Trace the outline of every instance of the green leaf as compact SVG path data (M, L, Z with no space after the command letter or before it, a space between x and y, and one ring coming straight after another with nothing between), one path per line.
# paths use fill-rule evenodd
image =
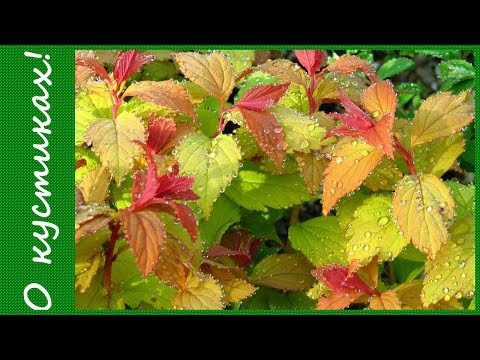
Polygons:
M305 187L302 180L298 174L290 175L273 175L260 172L253 166L244 166L244 169L239 172L237 178L235 178L231 185L226 191L226 195L238 204L247 209L263 211L267 211L267 207L278 209L287 208L295 204L300 204L313 198Z
M445 184L450 190L455 203L455 219L459 219L475 215L475 185L463 185L457 182L451 181L445 181Z
M244 79L240 86L240 88L235 100L235 103L239 102L246 91L255 86L262 85L266 85L278 82L278 78L262 72L256 71L251 74Z
M131 196L131 190L133 183L132 173L129 173L119 187L111 183L110 190L111 195L112 193L113 202L117 210L128 208L131 204L132 201Z
M108 305L105 288L103 286L103 268L101 268L93 278L90 287L82 293L77 291L75 294L75 308L85 310L113 309L118 310L125 310L125 305L118 292L112 290L110 304L110 308Z
M199 120L200 124L200 129L206 136L211 137L213 136L217 129L219 121L219 116L221 107L221 103L214 96L209 96L205 98L195 110Z
M123 180L126 173L130 170L133 165L133 159L138 153L139 147L135 142L145 142L145 130L141 121L133 114L126 112L122 112L114 121L110 119L99 119L93 122L89 127L85 136L87 143L93 143L92 147L94 151L102 161L102 165L108 168L111 172L115 179L117 186L119 186Z
M425 265L425 269L426 275L423 282L424 285L422 301L425 306L436 303L440 300L448 301L452 298L459 299L463 297L468 299L473 297L475 290L475 216L470 216L462 219L456 220L450 228L451 239L439 251L435 260L428 260Z
M87 129L93 121L99 118L112 118L112 104L110 95L105 83L102 84L89 87L88 88L77 93L75 99L75 145L81 145L84 141L84 136Z
M414 262L420 262L424 263L426 260L426 255L415 248L412 244L408 244L403 250L396 258L400 258Z
M210 215L213 204L219 196L230 184L233 178L237 173L241 156L240 150L231 136L221 134L212 140L201 133L194 133L185 138L177 149L177 156L182 176L183 175L195 177L195 182L191 189L201 197L196 202L204 214L207 219Z
M283 209L269 209L268 212L252 211L248 210L244 208L241 208L241 226L245 228L257 236L261 236L267 239L276 241L281 242L276 232L275 223L279 220L284 216L285 210Z
M398 167L395 160L389 159L391 158L384 157L375 168L368 176L363 182L363 186L364 185L373 191L384 190L390 191L394 189L395 185L403 176Z
M336 207L336 215L338 219L339 224L342 231L346 231L346 228L353 218L354 211L362 204L364 200L368 198L369 192L365 188L361 188L352 194L344 197L339 201Z
M176 113L168 108L157 105L152 102L142 100L136 97L132 97L126 104L123 108L123 111L126 111L142 118L143 119L148 119L153 112L156 116L169 117L173 117Z
M419 54L428 55L439 58L440 59L446 60L455 59L460 59L462 54L460 50L417 50L416 52Z
M75 183L78 184L87 173L92 170L100 164L100 160L91 149L87 148L83 146L75 146L75 160L77 161L82 159L86 161L86 165L82 166L75 170Z
M219 243L225 231L232 225L239 222L241 218L240 215L240 207L234 202L224 195L219 197L217 201L214 203L212 212L210 218L207 220L202 220L199 225L199 229L202 242L204 242L204 249L207 249L211 246Z
M174 77L177 71L177 68L173 62L169 61L154 61L144 65L142 69L142 80L159 81L166 80Z
M258 309L273 310L284 309L288 310L297 309L315 309L316 301L311 299L302 291L282 293L274 289L264 287L260 287L253 296L243 301L240 308L241 310L252 309Z
M411 261L398 257L392 262L396 279L398 283L402 283L411 281L418 277L423 271L424 267L424 262L415 262Z
M172 309L172 301L173 297L176 293L175 289L159 281L157 277L153 275L151 275L145 279L138 272L129 278L121 284L120 292L125 304L133 308L137 308L142 303L150 304L154 309Z
M250 159L254 157L263 153L263 151L258 144L254 137L246 127L240 127L234 130L234 136L242 152L244 153L243 158L246 159Z
M406 71L411 70L415 68L415 63L413 60L405 58L394 58L387 61L381 65L377 72L378 75L382 80L388 78Z
M403 234L393 222L393 215L391 210L392 204L392 200L391 196L377 195L365 199L362 204L353 212L353 219L347 227L346 235L348 239L347 247L348 261L357 260L364 264L370 262L373 256L378 255L379 260L385 261L396 257L408 243Z
M268 110L274 114L285 132L285 140L288 144L287 151L291 153L293 151L307 152L320 149L322 140L326 133L326 129L318 125L316 118L301 114L291 109L281 106L276 106Z
M426 87L421 83L401 83L394 86L397 93L398 105L397 111L397 115L401 117L413 118L415 114L414 111L417 110L420 105L421 101L421 94L425 91ZM404 109L409 112L403 113L401 112L401 108L405 108ZM411 105L407 105L411 100Z
M464 151L459 158L461 167L470 172L475 172L475 142L474 123L471 123L464 132L464 136L466 141L466 146Z
M316 266L331 264L336 264L347 265L346 249L346 240L341 231L338 219L334 216L317 217L302 223L293 226L289 228L288 237L293 248L302 252L308 258L310 262Z
M446 61L442 61L438 66L439 72L439 78L443 80L443 84L441 86L441 90L456 90L453 92L457 93L472 87L474 86L475 70L473 65L464 60L448 60Z
M246 69L251 67L255 58L255 50L219 50L228 57L229 60L232 65L235 74L239 74L242 71Z
M462 132L461 132L448 137L435 140L431 142L418 145L414 148L413 158L415 167L418 172L432 174L441 177L454 164L456 159L464 150L465 142L464 137Z
M279 255L272 255L267 257L257 264L251 276L251 278L254 283L279 289L286 290L298 290L310 288L315 282L315 280L311 274L313 267L302 254L281 254Z
M75 262L78 263L85 262L93 256L100 253L104 250L103 244L109 241L110 236L111 232L107 229L97 230L96 232L82 237L79 241L75 246Z
M304 114L308 114L310 107L308 96L306 92L305 87L299 84L295 83L291 83L286 92L278 102L279 105L292 109Z

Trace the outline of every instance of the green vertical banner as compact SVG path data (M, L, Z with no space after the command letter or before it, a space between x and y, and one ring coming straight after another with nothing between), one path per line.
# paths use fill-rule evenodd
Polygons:
M1 139L3 159L2 163L3 173L0 180L3 196L1 236L2 246L0 253L0 314L56 314L72 312L74 301L74 246L72 241L74 232L74 200L73 196L74 172L74 151L71 145L74 141L74 105L72 101L74 90L74 73L71 68L74 61L74 50L67 47L57 46L22 46L0 46L1 92L0 118L3 125Z
M0 142L1 146L0 201L0 315L124 314L265 315L480 314L475 305L480 267L476 255L475 170L475 122L479 93L475 78L479 71L480 46L263 45L251 46L14 45L0 47Z

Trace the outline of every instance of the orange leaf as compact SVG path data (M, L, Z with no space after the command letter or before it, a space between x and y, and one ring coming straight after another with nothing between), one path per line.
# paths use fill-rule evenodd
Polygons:
M318 151L313 151L306 153L294 151L295 157L297 163L298 169L302 176L306 187L311 194L313 195L317 195L324 177L323 174L327 167L328 163L327 159Z
M178 83L170 80L156 82L154 81L143 81L130 85L123 94L123 97L130 96L134 96L142 100L150 102L160 106L166 107L172 110L191 117L195 119L197 118L190 101L185 88Z
M186 284L186 280L189 273L189 266L186 258L188 257L189 252L186 246L179 240L167 233L165 237L155 272L156 276L165 283L178 289L184 289Z
M386 81L382 81L372 85L365 90L362 96L362 102L364 109L370 113L374 119L378 119L385 114L390 114L394 118L397 105L397 98L393 86L390 82ZM392 120L390 129L391 130L393 126L393 122Z
M158 217L155 212L146 210L136 212L132 212L125 210L121 210L120 217L126 230L126 237L129 242L133 254L136 260L136 263L143 277L147 277L154 269L159 259L160 249L163 243L165 234L164 225Z
M376 124L376 125L361 133L358 136L363 139L369 144L378 148L384 151L386 155L393 159L394 159L392 141L393 140L392 135L390 131L392 127L393 122L390 114L385 114Z
M327 297L319 298L316 309L321 310L341 310L347 307L364 294L346 294L332 293Z
M370 309L375 310L401 310L401 302L398 297L394 290L389 290L379 295L371 298L370 303Z
M222 54L218 52L214 52L210 54L202 54L194 52L175 53L173 56L183 74L192 81L203 88L220 101L222 105L226 103L233 89L235 78L233 69L229 60Z
M285 136L283 130L275 116L268 112L264 111L255 111L239 108L245 121L248 129L256 139L258 143L275 165L279 171L281 171L286 152L285 153L286 147Z
M379 81L376 74L370 63L355 56L351 56L343 55L321 71L318 76L320 79L326 72L343 73L350 73L355 71L360 70L366 74L366 75L373 84Z
M215 279L219 282L222 287L224 294L224 301L228 303L242 301L251 296L255 292L257 288L248 282L235 276L229 269L216 267L217 266L209 266L209 270Z
M347 194L357 189L363 181L381 160L384 154L381 150L375 148L365 142L360 140L342 139L335 146L335 151L330 154L332 158L325 172L325 177L323 194L322 198L323 214L327 215L338 200Z
M307 87L307 80L305 71L299 66L288 60L284 59L277 59L272 61L268 61L265 63L258 66L253 70L257 71L261 71L273 76L277 77L284 81L293 83L297 83Z

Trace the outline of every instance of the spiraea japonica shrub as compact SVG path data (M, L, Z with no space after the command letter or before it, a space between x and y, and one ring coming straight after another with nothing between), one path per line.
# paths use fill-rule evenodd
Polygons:
M474 107L472 54L458 51L442 52L412 51L394 52L299 50L293 52L240 50L184 52L131 50L127 51L77 51L76 56L76 97L75 101L76 191L76 304L80 309L382 309L465 309L474 307L474 238L473 131Z

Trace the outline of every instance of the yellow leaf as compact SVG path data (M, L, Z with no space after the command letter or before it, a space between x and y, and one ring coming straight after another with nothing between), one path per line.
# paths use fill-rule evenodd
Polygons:
M448 92L435 94L429 97L420 107L417 111L413 121L413 125L411 131L411 147L440 138L449 136L454 134L473 121L474 115L474 108L473 99L467 90L457 95L453 95Z
M122 112L114 121L110 119L99 119L93 122L88 129L85 135L87 143L91 143L94 151L100 159L103 166L107 167L111 172L115 179L117 186L119 186L123 180L125 175L133 166L133 158L137 155L139 148L135 141L141 142L145 142L145 130L143 125L139 118L128 112Z
M104 166L98 166L90 171L83 177L81 183L80 181L79 188L81 189L85 202L93 202L99 204L103 202L108 194L108 190L110 182L110 173Z
M302 255L298 254L282 254L278 255L270 255L257 264L251 276L253 282L262 285L284 290L299 290L306 289L312 286L315 280L311 273L313 269L313 265Z
M318 82L313 94L313 97L316 103L330 103L339 101L339 94L338 90L339 88L353 101L358 104L360 104L362 91L366 88L366 82L363 77L354 73L342 74L337 73L327 78L321 78Z
M393 213L398 225L403 232L406 239L412 241L413 245L433 259L443 244L445 244L449 236L445 223L453 218L454 210L454 202L446 185L439 179L432 175L420 175L418 176L406 176L398 183L393 200Z
M370 306L369 304L370 309L375 310L401 310L401 302L394 290L389 290L377 296L374 296L370 301Z
M228 303L242 301L253 294L256 290L258 289L246 281L238 278L231 273L228 269L211 266L209 268L210 272L214 277L219 282L222 287L224 294L224 301Z
M201 278L191 271L186 281L185 289L184 289L176 294L173 300L173 305L178 309L201 310L220 310L225 306L222 302L223 294L221 287L216 280L209 276L205 276Z
M381 81L383 82L376 83L367 88L364 92L362 96L362 102L365 110L369 112L373 117L377 121L381 119L382 115L389 114L393 117L395 116L395 112L397 105L397 98L393 86L390 82L386 81Z
M370 175L363 181L363 185L374 191L383 190L389 191L394 190L396 184L403 176L394 160L385 157L381 161L376 167Z
M259 71L264 72L270 75L277 77L286 82L295 83L305 86L307 85L307 80L305 71L297 64L285 59L278 59L274 60L270 60L265 63L260 65L255 68L255 71Z
M184 52L174 54L173 56L183 74L190 80L203 88L216 98L224 105L227 101L233 89L234 85L235 77L231 63L224 55L218 52L214 52L210 54L202 54L194 52Z
M360 140L342 139L332 150L330 154L331 160L325 172L325 179L322 200L323 214L327 215L338 200L347 194L355 190L360 186L362 182L377 165L384 155L384 152Z
M455 162L464 150L465 144L463 133L458 133L449 137L439 139L429 143L419 145L414 148L413 160L417 171L423 173L429 173L441 177Z
M450 228L451 238L439 251L435 260L427 260L425 267L426 276L423 281L424 286L423 288L422 301L425 307L442 299L447 301L453 298L459 299L463 297L472 298L475 291L475 219L473 215L465 218L457 220Z
M190 101L187 92L183 86L172 80L168 80L164 81L143 81L130 85L123 94L123 96L134 96L144 101L150 102L160 106L168 108L174 111L191 117L195 119L197 118Z
M90 287L93 278L97 272L99 268L102 258L101 254L96 254L93 258L86 262L80 263L76 263L75 266L76 277L75 282L75 289L80 291L82 293Z
M452 298L448 301L441 299L435 304L431 304L427 307L423 306L420 298L422 290L423 285L421 280L414 280L414 281L401 284L395 290L396 293L401 302L402 306L402 310L426 310L437 310L441 309L445 310L454 309L463 309L462 305L458 301L456 298Z
M294 151L296 161L298 166L298 170L302 176L304 182L306 187L311 194L314 195L318 194L321 184L323 180L323 174L328 164L328 161L320 151L311 151L308 153Z

